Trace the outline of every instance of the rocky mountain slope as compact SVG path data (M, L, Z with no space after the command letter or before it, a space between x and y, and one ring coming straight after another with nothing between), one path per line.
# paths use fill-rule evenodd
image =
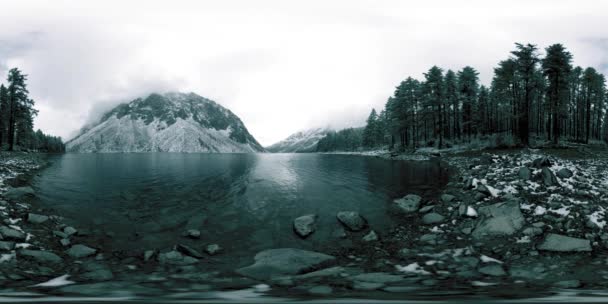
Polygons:
M249 132L241 120L229 110L210 100L193 93L168 93L164 94L152 94L143 99L139 98L125 104L121 104L105 114L99 123L82 129L80 134L66 144L67 151L74 152L189 152L234 153L263 152L264 149Z
M291 135L285 139L266 148L269 152L280 153L308 152L313 152L316 150L316 146L320 139L324 137L330 130L326 128L315 128L295 133Z

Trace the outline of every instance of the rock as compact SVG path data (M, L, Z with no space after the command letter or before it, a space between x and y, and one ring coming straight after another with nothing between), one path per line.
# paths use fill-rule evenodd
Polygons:
M429 234L425 234L420 237L419 240L421 242L427 243L430 244L436 244L437 236L436 234L430 233Z
M6 226L0 226L0 234L4 239L9 240L21 241L25 241L26 237L26 234L18 230L10 228Z
M70 245L71 241L70 243L70 239L65 238L60 240L60 244L65 247Z
M65 252L70 256L74 258L81 258L90 256L94 255L97 251L96 249L88 247L88 246L80 244L75 244L77 245L74 245Z
M35 195L35 191L30 187L29 186L25 187L9 188L8 191L3 195L7 198L13 200L21 200L27 198L33 198Z
M541 157L536 159L532 162L532 166L539 169L552 166L552 163L548 157Z
M473 238L478 239L486 237L495 237L499 236L512 235L523 227L525 220L520 209L520 201L517 199L513 199L503 203L499 203L488 206L480 207L478 211L480 218L475 228L472 232Z
M580 281L578 280L566 280L562 281L559 281L554 283L553 285L556 287L568 289L578 288L582 285Z
M477 185L476 190L478 192L484 195L486 196L484 197L488 197L492 196L492 193L487 186L480 183L480 184Z
M485 275L492 276L502 276L506 275L506 273L500 264L492 263L492 264L485 266L479 268L478 271L483 274Z
M441 201L446 204L451 203L455 198L455 196L454 195L446 194L442 194L440 198Z
M199 259L203 258L204 256L198 251L186 245L180 244L179 244L176 246L176 250L183 254Z
M394 275L382 272L375 272L373 273L364 273L356 275L350 278L350 280L355 281L367 282L374 283L380 283L384 284L400 282L405 280L404 276Z
M484 193L480 192L476 192L478 193L475 193L474 198L475 201L481 201L488 197L488 195Z
M199 239L201 236L201 232L199 230L195 229L189 229L184 233L184 237L185 236L189 238L195 239Z
M371 230L369 233L362 238L362 241L367 242L373 242L378 240L379 239L378 236L374 230Z
M68 237L70 236L65 233L61 231L53 231L53 235L59 237L59 238L63 239L70 238Z
M183 255L179 252L174 250L164 253L162 253L158 254L158 261L162 264L179 265L183 266L198 263L198 260L192 257Z
M304 215L294 219L293 224L293 228L295 233L300 237L305 238L314 232L316 228L315 228L317 217L315 214L307 214L309 215Z
M541 176L543 184L548 187L556 185L558 185L558 181L556 177L550 169L546 167L543 167L541 171Z
M15 248L15 244L14 242L0 241L0 251L9 251L14 249Z
M337 213L337 219L347 228L352 231L359 231L364 229L367 225L367 221L358 213L354 211L341 211Z
M562 178L560 179L565 179L569 178L573 176L573 172L570 170L566 168L562 168L556 173L557 177Z
M591 245L589 240L571 237L566 236L557 234L549 233L542 242L537 248L539 250L549 251L566 252L573 252L592 251Z
M113 279L114 277L112 272L108 269L98 269L82 274L81 276L83 279L97 281L108 281Z
M526 181L531 179L532 172L531 171L528 167L521 167L518 172L518 175L519 179Z
M394 200L393 202L394 202L395 209L401 213L409 214L418 211L419 208L421 203L422 198L420 196L413 194L408 194L402 198Z
M340 226L338 227L332 231L332 237L336 238L340 238L342 239L347 237L347 234L345 230L342 226Z
M259 280L266 280L273 277L301 274L329 266L335 262L335 257L321 253L291 248L281 248L279 249L271 249L262 251L255 255L254 260L254 264L243 268L237 269L236 272L244 276Z
M68 226L64 228L63 231L67 236L70 236L76 234L78 231L74 228L70 226Z
M217 254L222 251L222 248L217 244L210 244L205 247L205 252L210 255L214 255Z
M535 236L540 235L543 233L543 229L538 227L527 227L529 228L525 228L522 232L524 235L531 236Z
M143 255L143 258L145 262L151 260L156 253L156 251L154 250L146 250Z
M429 213L423 216L422 221L423 223L427 225L440 223L444 221L445 217L443 215L433 212L434 213Z
M330 295L333 291L333 289L329 286L325 285L321 285L319 286L315 286L308 289L308 293L314 295L318 295L323 296Z
M45 215L41 215L32 213L29 213L27 218L28 222L35 224L40 224L46 222L49 218L49 217Z
M64 260L62 258L54 253L49 251L33 250L25 249L18 251L18 256L27 259L32 259L40 263L60 263Z
M433 205L429 205L424 207L423 207L419 209L419 213L425 213L429 212L434 209L435 206Z
M355 290L362 291L371 291L383 288L386 285L382 283L365 282L361 281L354 281L353 284L352 288Z

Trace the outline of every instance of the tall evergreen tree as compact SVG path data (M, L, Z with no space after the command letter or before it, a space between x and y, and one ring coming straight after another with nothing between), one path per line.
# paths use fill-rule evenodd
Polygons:
M569 82L570 78L572 55L560 44L555 44L546 48L546 55L542 62L543 73L548 78L547 95L547 102L551 105L552 127L552 136L554 145L558 143L560 135L560 122L563 118L565 109L569 98L570 93Z
M463 115L463 130L469 141L474 132L473 109L474 109L478 91L479 84L478 83L478 76L479 74L474 68L467 66L458 72L458 85L462 100Z
M523 93L517 109L518 113L518 134L522 144L526 146L529 145L529 113L533 95L534 85L534 77L539 59L537 53L537 46L530 44L524 45L516 42L516 50L511 52L515 56L514 60L516 64L516 69L522 82L523 89Z

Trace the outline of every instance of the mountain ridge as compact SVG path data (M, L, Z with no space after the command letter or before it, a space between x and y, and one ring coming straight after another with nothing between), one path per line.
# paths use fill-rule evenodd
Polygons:
M72 152L188 152L227 153L244 153L265 152L265 150L249 132L240 118L226 108L211 100L193 93L168 92L163 94L153 93L144 98L137 98L127 103L122 103L104 114L98 123L86 126L72 139L66 143L67 150Z
M267 151L275 153L295 153L316 152L316 146L320 139L324 137L327 133L331 132L331 128L313 128L294 133L282 140L278 142L267 147L266 148Z

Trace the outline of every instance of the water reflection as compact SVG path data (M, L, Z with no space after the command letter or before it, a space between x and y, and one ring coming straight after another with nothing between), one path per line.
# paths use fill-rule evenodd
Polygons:
M445 183L446 175L438 162L396 162L364 157L343 155L293 154L189 154L152 153L148 154L69 154L58 156L53 165L34 181L42 206L64 216L77 227L90 230L99 243L99 247L138 254L147 249L166 249L179 242L188 243L200 249L204 244L217 243L226 249L224 254L237 264L248 263L255 252L269 248L290 247L319 250L332 243L332 234L339 226L334 214L342 210L357 210L366 217L374 229L381 232L389 229L393 222L387 215L387 208L392 198L412 192L421 194L438 190ZM292 221L295 217L311 213L318 214L318 230L306 240L299 239L292 231ZM187 229L200 229L202 234L201 240L191 241L180 236Z

